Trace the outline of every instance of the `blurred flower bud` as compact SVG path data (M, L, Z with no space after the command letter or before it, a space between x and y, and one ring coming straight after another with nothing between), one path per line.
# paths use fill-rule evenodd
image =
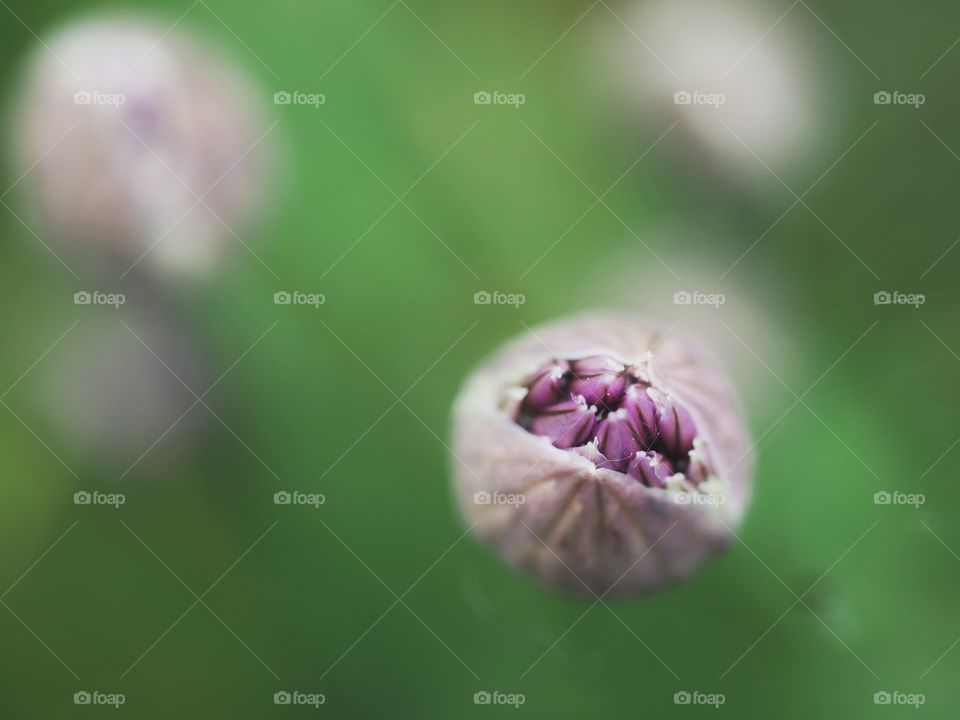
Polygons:
M780 11L747 0L721 3L704 0L657 0L639 5L636 11L623 17L643 41L617 27L620 48L617 93L633 100L629 124L635 128L637 112L657 117L656 127L676 121L678 125L668 142L683 155L695 172L729 193L743 183L752 194L767 192L772 178L753 153L780 173L799 167L814 157L824 135L817 107L823 103L824 80L816 74L817 52L811 47L816 38L796 36L797 23L804 20L802 8L796 10L797 16L777 22Z
M72 22L44 40L31 57L13 105L13 145L17 172L50 240L80 260L108 261L128 267L142 258L148 270L192 274L205 272L219 259L225 245L239 242L232 234L243 232L262 210L274 160L266 121L253 87L235 62L167 23L128 18L102 17Z
M620 314L585 314L544 326L510 343L470 375L455 404L453 445L456 492L461 511L476 532L512 565L549 584L577 592L618 595L649 594L689 577L704 560L722 549L745 512L750 497L752 454L739 403L717 361L692 341Z
M215 380L202 338L175 320L150 295L129 296L122 321L106 313L89 313L57 346L37 371L39 380L33 399L38 412L54 435L53 447L67 449L66 458L79 458L82 463L100 469L109 480L135 465L140 468L163 466L210 441L213 416L196 401Z

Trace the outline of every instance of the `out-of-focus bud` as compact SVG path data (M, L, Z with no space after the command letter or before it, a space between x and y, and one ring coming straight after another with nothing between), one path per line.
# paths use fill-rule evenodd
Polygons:
M74 458L107 474L106 480L115 479L135 466L140 470L167 466L174 459L208 442L214 421L211 413L197 402L216 379L205 356L202 340L172 321L166 313L157 310L158 302L148 306L135 300L124 311L123 323L111 314L91 312L68 333L39 368L33 402L46 427L50 428L51 445L59 449L72 466Z
M42 222L43 233L55 246L81 261L111 262L125 270L142 259L144 266L166 276L207 272L219 259L225 246L237 240L261 214L271 183L275 160L263 102L239 65L167 22L107 16L81 20L62 27L32 53L13 101L12 150L30 203Z
M752 477L752 453L739 403L717 361L693 341L623 315L586 314L539 328L507 345L471 375L455 403L453 443L456 494L465 520L510 563L544 582L576 592L618 595L649 594L689 577L703 561L723 548L748 507Z
M823 103L824 79L816 74L817 53L810 46L820 37L797 37L798 25L811 18L801 10L777 23L781 10L745 0L719 3L708 0L656 0L638 5L636 11L623 15L637 36L633 36L618 25L617 93L633 102L628 111L629 127L635 127L638 113L664 130L674 120L678 124L666 144L682 154L696 173L729 192L744 183L754 195L771 187L771 176L754 154L779 173L802 167L815 154L824 135L817 108Z

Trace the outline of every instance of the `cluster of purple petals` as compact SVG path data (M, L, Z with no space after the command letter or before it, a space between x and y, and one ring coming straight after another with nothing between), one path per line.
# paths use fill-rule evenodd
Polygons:
M697 432L692 416L679 402L644 379L634 369L606 356L594 356L575 360L554 360L539 368L526 382L527 393L521 403L516 420L526 430L536 435L550 438L553 445L562 449L572 449L588 456L599 466L624 473L650 487L666 487L665 479L679 471L697 483L700 479L690 466L690 455Z

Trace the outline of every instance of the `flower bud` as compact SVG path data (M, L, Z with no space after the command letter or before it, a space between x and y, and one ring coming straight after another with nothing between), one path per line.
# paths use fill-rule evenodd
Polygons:
M620 314L587 314L550 324L510 343L471 374L455 403L453 440L455 484L460 510L477 533L512 565L549 584L579 593L622 595L649 594L687 578L707 559L725 546L749 503L752 467L751 449L738 400L717 361L694 341Z
M233 59L176 26L134 16L104 14L73 21L41 40L28 60L13 103L12 154L29 204L43 222L41 235L70 260L118 265L122 271L144 259L144 269L169 277L201 275L215 267L229 246L248 242L247 231L260 216L271 187L275 156L262 94Z

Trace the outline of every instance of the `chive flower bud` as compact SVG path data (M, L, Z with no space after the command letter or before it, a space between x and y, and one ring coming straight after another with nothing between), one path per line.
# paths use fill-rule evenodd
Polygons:
M509 563L547 584L575 592L617 596L649 594L688 578L705 560L725 547L749 504L753 455L739 402L717 360L693 340L621 314L592 313L549 324L509 343L470 375L455 404L453 442L456 495L466 522Z

